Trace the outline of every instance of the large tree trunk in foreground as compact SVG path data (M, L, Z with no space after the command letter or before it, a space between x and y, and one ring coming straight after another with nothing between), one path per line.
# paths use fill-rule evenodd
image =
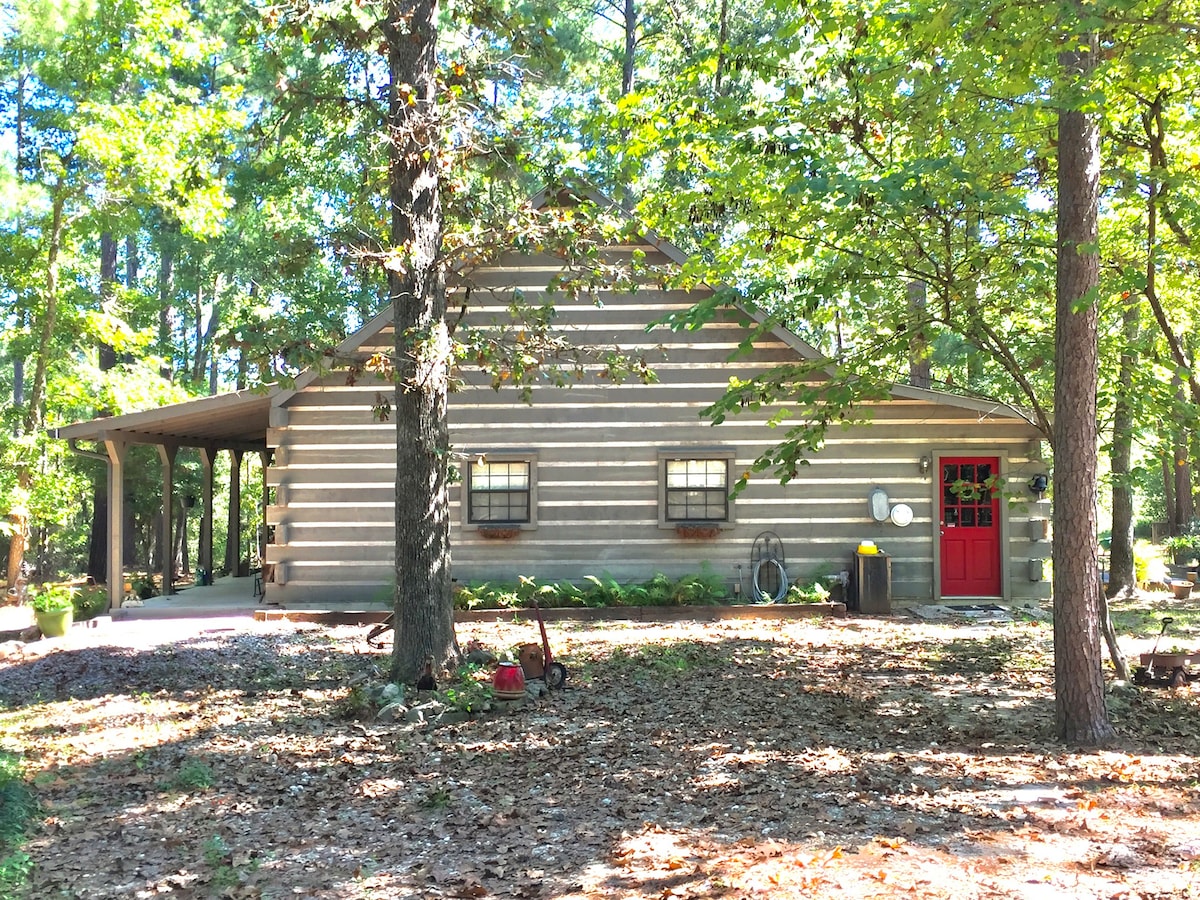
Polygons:
M385 25L390 79L388 127L390 144L389 177L392 258L387 265L395 335L397 466L395 500L396 525L394 618L395 634L390 676L395 681L415 681L429 659L438 669L457 661L451 592L447 482L449 443L446 415L451 343L445 322L445 287L440 261L443 222L438 183L441 137L436 105L437 0L393 0Z
M1115 736L1107 715L1100 643L1101 621L1096 508L1097 456L1098 311L1094 294L1100 277L1097 247L1100 155L1098 126L1092 117L1076 110L1062 110L1058 117L1058 171L1055 418L1054 423L1055 478L1054 607L1056 726L1059 736L1071 745L1086 746L1104 743ZM1079 78L1094 66L1096 39L1079 37L1080 49L1063 52L1062 59L1068 78Z

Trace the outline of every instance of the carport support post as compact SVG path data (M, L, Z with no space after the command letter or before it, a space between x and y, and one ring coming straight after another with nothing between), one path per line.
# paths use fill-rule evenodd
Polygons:
M108 502L108 540L107 553L108 611L119 609L124 597L124 560L123 556L124 538L123 534L125 497L124 488L124 463L128 446L123 440L105 438L104 443L109 461L107 476Z
M270 488L267 479L268 471L273 455L273 450L267 450L259 451L262 482L261 486L260 515L261 524L258 549L260 565L265 569L268 540L267 517L267 512Z
M200 527L198 555L199 559L198 565L207 573L210 583L213 576L213 512L214 466L217 449L210 446L199 448L202 468L202 516Z
M162 557L162 596L168 596L174 593L173 580L174 549L173 544L173 477L175 460L178 450L178 444L158 444L157 447L162 465L163 486L162 491L162 522L160 542Z

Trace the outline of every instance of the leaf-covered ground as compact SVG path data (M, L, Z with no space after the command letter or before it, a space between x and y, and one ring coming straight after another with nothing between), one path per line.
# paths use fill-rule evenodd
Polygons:
M606 898L1113 898L1151 900L1200 897L1200 688L1119 690L1109 698L1122 743L1104 752L1069 752L1053 741L1048 623L982 625L895 620L554 625L551 640L572 671L569 689L524 710L429 731L345 717L355 709L351 685L386 665L386 653L366 646L364 628L235 622L127 623L76 632L40 658L0 664L0 741L24 752L43 814L26 848L34 860L30 897ZM505 649L535 637L535 625L460 625L460 636Z

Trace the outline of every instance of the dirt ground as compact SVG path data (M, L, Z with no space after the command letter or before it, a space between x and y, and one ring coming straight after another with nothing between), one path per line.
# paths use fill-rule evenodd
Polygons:
M1100 752L1070 752L1054 741L1049 622L986 625L895 618L722 623L554 625L551 641L572 672L567 689L524 709L433 729L363 717L362 691L387 665L386 651L367 647L364 628L255 623L245 620L127 623L77 630L37 658L0 664L0 743L23 752L44 814L26 848L33 858L30 897L589 898L1099 898L1157 900L1200 897L1200 688L1117 688L1109 697L1120 745ZM535 637L535 625L460 625L459 636L503 650Z

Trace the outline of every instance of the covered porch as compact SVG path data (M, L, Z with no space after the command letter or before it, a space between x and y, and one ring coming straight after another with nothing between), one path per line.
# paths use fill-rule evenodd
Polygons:
M158 538L161 546L160 597L145 599L139 610L157 609L178 595L174 571L175 505L182 500L176 493L176 461L181 448L196 448L201 466L200 523L195 567L215 583L186 587L189 598L216 608L251 609L258 603L254 593L255 580L240 552L242 540L240 515L231 516L228 541L238 549L236 569L225 578L214 579L213 543L214 465L220 452L230 453L232 476L229 487L229 508L241 509L241 461L246 454L258 453L264 475L272 458L266 440L278 387L263 391L242 391L203 398L148 411L95 419L55 429L51 436L67 441L73 453L105 462L108 495L106 564L109 611L118 612L125 601L126 569L124 555L126 461L130 446L137 444L155 446L161 466L161 524ZM263 523L269 498L264 476L261 514ZM264 558L265 527L259 537L258 559Z

